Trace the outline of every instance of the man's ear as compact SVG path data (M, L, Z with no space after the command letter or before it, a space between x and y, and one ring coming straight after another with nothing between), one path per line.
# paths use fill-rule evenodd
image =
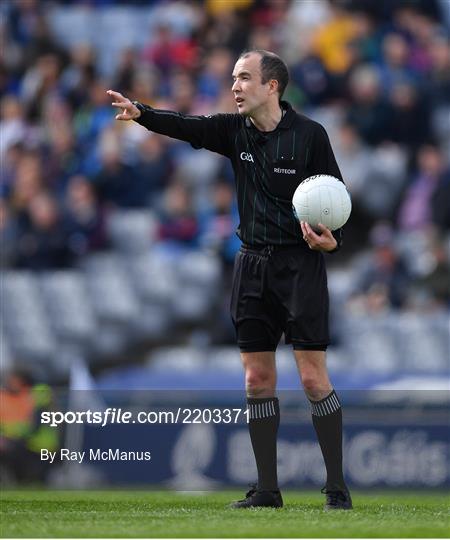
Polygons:
M274 79L271 79L269 82L269 93L272 94L278 92L278 81Z

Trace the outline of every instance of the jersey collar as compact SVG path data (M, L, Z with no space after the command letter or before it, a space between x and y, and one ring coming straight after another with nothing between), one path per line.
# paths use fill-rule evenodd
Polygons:
M281 129L288 129L291 127L293 120L295 116L295 112L289 102L285 101L281 101L280 103L282 110L286 111L280 122L274 131ZM252 128L256 130L258 129L254 125L247 116L245 119L245 124L247 128Z

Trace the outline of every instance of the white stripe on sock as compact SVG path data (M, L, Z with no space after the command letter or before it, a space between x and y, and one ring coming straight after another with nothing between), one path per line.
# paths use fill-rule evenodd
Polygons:
M261 419L271 417L276 415L275 401L268 401L261 403L255 403L247 404L247 409L249 412L249 419Z
M341 404L337 396L334 392L324 399L318 402L311 402L311 411L313 415L323 417L321 416L326 416L333 413L337 411L341 408Z

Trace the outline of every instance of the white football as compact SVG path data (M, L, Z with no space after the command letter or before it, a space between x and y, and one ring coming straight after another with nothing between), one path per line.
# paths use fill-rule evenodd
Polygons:
M343 182L333 176L320 174L309 177L300 183L294 194L292 201L294 213L299 221L305 221L312 227L317 229L318 223L322 223L331 230L335 230L343 226L347 221L351 212L351 200L350 195Z

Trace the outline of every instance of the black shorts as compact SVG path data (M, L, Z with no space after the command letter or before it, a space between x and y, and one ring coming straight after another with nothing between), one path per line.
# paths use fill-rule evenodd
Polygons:
M284 331L286 343L291 343L296 350L326 350L329 340L328 318L329 310L329 303L325 262L322 252L306 249L301 246L288 247L284 246L278 247L267 246L261 249L243 246L236 256L233 277L231 304L231 315L237 334L238 344L242 352L275 351Z

